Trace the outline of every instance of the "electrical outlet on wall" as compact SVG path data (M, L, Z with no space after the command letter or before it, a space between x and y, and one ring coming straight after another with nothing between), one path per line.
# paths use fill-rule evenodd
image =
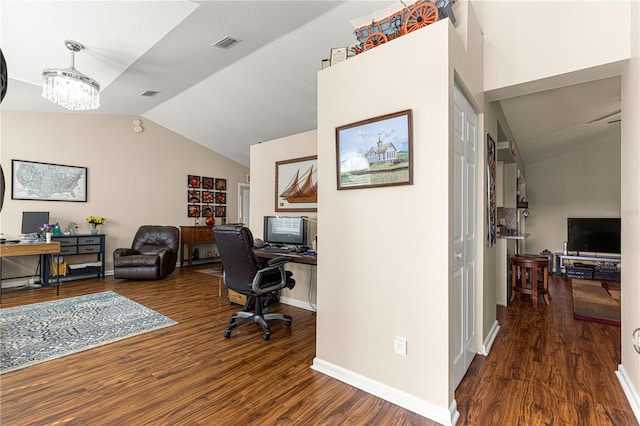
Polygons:
M407 354L407 342L406 338L396 336L394 339L394 353L402 356L406 356Z
M639 354L640 352L640 328L638 328L634 330L633 335L633 342L634 348Z

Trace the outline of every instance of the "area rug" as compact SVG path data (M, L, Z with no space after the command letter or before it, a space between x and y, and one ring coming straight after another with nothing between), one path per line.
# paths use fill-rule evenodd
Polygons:
M196 272L205 274L219 277L223 277L222 268L220 267L216 267L218 268L214 268L196 269L195 272Z
M588 321L617 326L620 326L620 288L619 283L609 281L605 282L589 280L576 279L572 279L572 289L574 309L574 319Z
M4 309L0 309L0 346L1 352L0 373L5 373L50 360L177 324L173 320L112 291L108 291L89 295Z

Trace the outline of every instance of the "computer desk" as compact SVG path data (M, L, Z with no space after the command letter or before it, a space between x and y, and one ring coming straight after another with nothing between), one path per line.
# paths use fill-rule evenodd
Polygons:
M41 275L44 280L44 283L48 284L49 276L49 265L48 263L52 254L60 254L60 242L49 242L51 243L38 242L34 243L5 243L0 245L0 301L1 301L2 261L3 257L29 256L34 255L47 256L42 265ZM60 274L57 274L56 286L57 288L56 295L59 295L60 278ZM58 255L58 269L60 257Z
M312 265L317 265L317 256L305 256L304 254L291 252L289 253L282 253L265 251L260 249L254 249L255 256L262 258L270 258L285 257L291 259L292 262L297 263Z

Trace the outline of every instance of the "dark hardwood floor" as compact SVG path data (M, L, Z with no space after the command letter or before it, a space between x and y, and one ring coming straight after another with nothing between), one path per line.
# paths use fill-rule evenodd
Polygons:
M63 283L59 298L112 290L178 321L177 325L57 359L0 376L0 424L5 425L276 425L436 425L429 420L310 369L315 353L315 313L282 304L271 308L294 316L293 326L274 325L269 343L262 340L259 326L246 325L237 329L230 340L222 337L230 316L238 307L218 298L219 279L182 267L165 280L156 282L124 282L111 277ZM635 419L614 374L620 359L620 329L615 327L572 320L570 281L554 278L551 282L552 305L533 310L530 301L516 301L513 307L497 309L501 330L488 357L477 356L456 393L461 425L637 425ZM54 287L3 293L2 308L56 299Z

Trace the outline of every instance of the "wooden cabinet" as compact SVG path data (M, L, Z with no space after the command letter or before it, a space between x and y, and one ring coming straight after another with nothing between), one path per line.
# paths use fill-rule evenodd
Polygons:
M186 260L190 268L192 266L194 245L203 244L210 244L215 242L212 226L181 226L180 247L180 265L182 266ZM216 256L208 257L202 255L197 260L212 261L220 259ZM185 254L185 244L188 247Z

